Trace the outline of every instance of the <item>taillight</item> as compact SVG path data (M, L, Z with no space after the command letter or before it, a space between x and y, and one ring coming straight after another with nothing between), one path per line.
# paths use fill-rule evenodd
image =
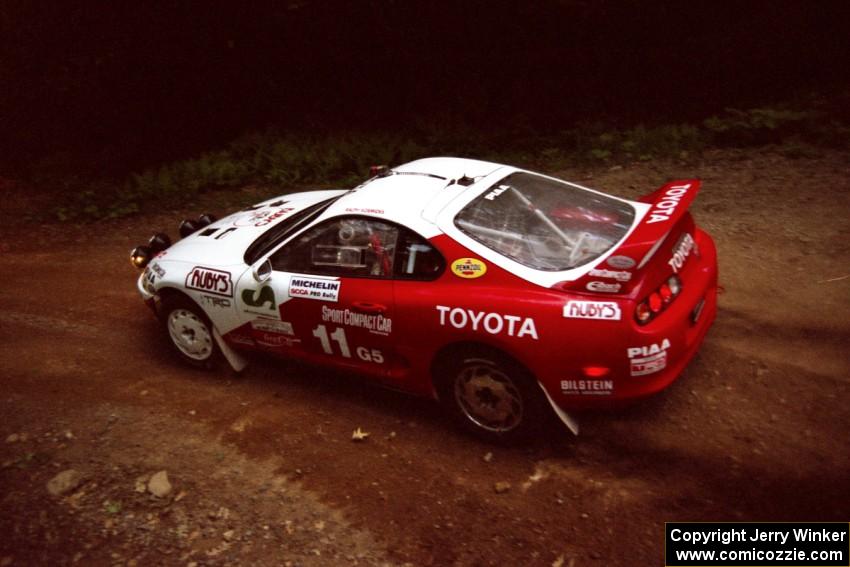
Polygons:
M649 294L649 296L638 304L635 309L635 319L639 324L643 325L647 323L666 309L681 292L682 286L681 280L674 274L656 290Z

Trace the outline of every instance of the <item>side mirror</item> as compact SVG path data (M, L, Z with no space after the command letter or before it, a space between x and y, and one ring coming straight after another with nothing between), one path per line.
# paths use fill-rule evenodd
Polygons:
M252 274L254 278L258 283L262 283L270 279L272 272L272 266L270 260L267 258L261 263L254 266L252 270Z

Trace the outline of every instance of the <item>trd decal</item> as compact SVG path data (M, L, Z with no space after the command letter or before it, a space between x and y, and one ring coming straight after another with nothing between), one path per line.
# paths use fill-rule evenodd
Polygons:
M205 294L201 296L201 302L205 305L220 308L230 308L232 304L230 299Z
M677 208L679 202L691 186L691 184L684 184L686 185L673 186L666 190L664 195L660 200L653 204L649 215L650 217L646 224L651 224L669 220L673 212Z
M487 271L487 265L480 260L473 258L465 258L456 260L451 263L451 270L453 274L459 277L467 279L473 279L483 276Z
M607 302L587 301L571 300L563 307L563 317L568 318L608 320L621 320L621 310L618 304L614 302Z
M248 289L243 290L241 297L243 302L248 306L260 308L266 308L273 311L277 308L276 301L273 289L269 286L263 286L259 291Z
M323 321L352 327L363 328L374 334L389 335L392 331L392 319L379 314L370 314L353 311L349 309L334 309L323 305L321 310Z
M186 277L185 287L189 289L193 289L227 297L233 297L233 290L231 277L230 273L218 270L197 266L196 265Z
M583 379L579 380L561 380L561 387L562 393L566 395L611 395L614 390L614 384L613 380L599 379Z
M289 296L293 298L302 298L323 301L337 302L341 286L341 282L335 280L331 280L297 276L293 276L289 284Z
M486 313L481 311L437 305L436 308L439 313L440 325L445 326L449 324L456 329L464 329L470 326L473 331L483 330L490 334L497 335L506 332L508 336L521 338L527 335L538 341L538 335L534 320L529 317L492 313Z

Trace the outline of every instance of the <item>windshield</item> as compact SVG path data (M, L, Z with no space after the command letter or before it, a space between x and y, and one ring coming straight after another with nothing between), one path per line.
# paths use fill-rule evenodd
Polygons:
M526 173L514 173L501 180L461 210L455 218L455 225L466 234L497 252L533 269L548 271L562 271L586 264L606 252L624 236L633 222L635 211L628 203L537 175Z
M248 247L244 256L245 263L251 265L275 246L283 241L296 230L310 222L319 215L341 196L341 195L314 204L294 214L288 219L281 222L265 233Z

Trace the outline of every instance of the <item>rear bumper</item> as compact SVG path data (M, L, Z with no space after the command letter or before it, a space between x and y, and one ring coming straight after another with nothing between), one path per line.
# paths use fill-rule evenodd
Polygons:
M619 333L611 333L604 346L605 359L592 362L610 369L606 375L597 377L586 376L574 369L569 377L560 376L556 384L548 381L550 395L563 409L575 409L617 406L655 394L671 385L681 374L697 353L717 314L717 285L718 273L716 248L709 235L697 229L694 234L700 253L680 274L684 283L682 292L668 308L646 326L639 326L632 318L634 303L630 305L629 316L624 316L622 323L626 328Z

